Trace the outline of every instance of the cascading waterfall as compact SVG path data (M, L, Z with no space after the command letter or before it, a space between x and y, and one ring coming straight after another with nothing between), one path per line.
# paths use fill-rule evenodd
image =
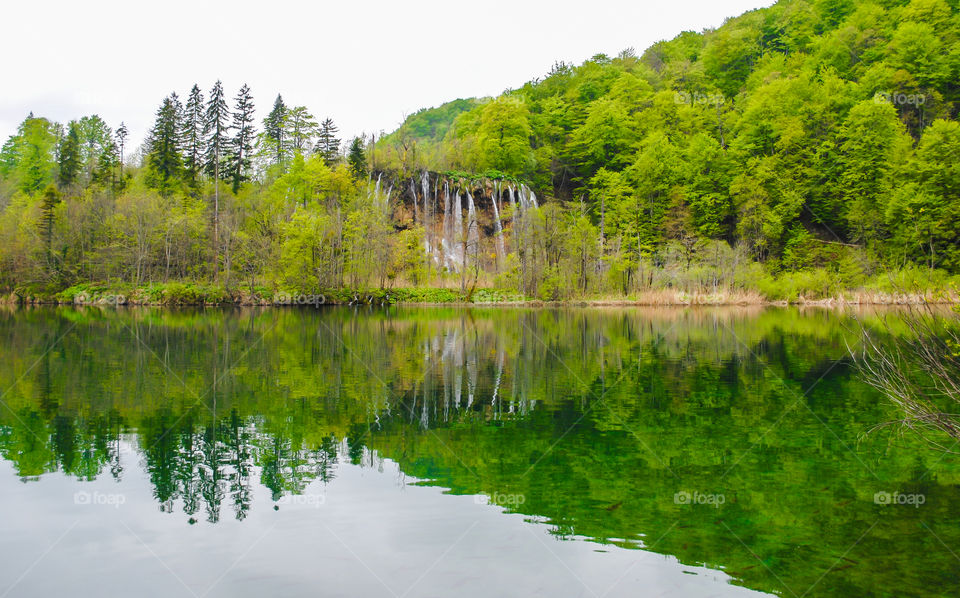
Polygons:
M528 222L526 217L530 209L539 209L539 201L533 189L522 183L514 183L500 179L486 180L480 188L480 195L476 196L478 185L465 185L423 169L418 176L410 177L406 191L413 201L414 221L424 228L423 248L425 253L439 268L460 273L467 263L480 263L480 216L477 203L490 194L495 266L499 272L507 255L507 241L511 250L522 251L527 242ZM379 200L383 183L382 174L377 177L374 191ZM389 195L393 191L391 187L383 209L389 210ZM507 229L508 220L511 227Z
M497 258L498 268L504 257L505 253L502 227L500 219L500 212L498 204L502 194L501 181L494 181L493 186L493 194L492 199L494 218L496 241Z
M453 210L453 236L452 241L454 250L453 253L453 258L456 265L455 270L464 264L463 229L463 208L460 188L454 193Z
M433 191L433 198L429 205L430 219L431 224L429 233L428 233L435 263L442 265L442 249L438 247L436 240L436 225L434 222L438 204L438 197L440 182L439 176L434 182Z
M451 269L455 269L454 217L451 211L450 190L449 182L445 181L444 186L443 221L443 232L440 249L442 257L441 266L445 266Z
M429 230L430 224L431 224L428 218L428 210L429 184L430 180L428 171L424 170L421 175L421 187L423 198L423 212L424 218L423 223L425 230Z
M466 194L468 201L467 232L467 253L464 257L471 257L473 264L477 262L479 254L479 229L475 207L471 192L467 189ZM465 260L463 263L466 264Z
M418 199L414 183L414 179L412 177L410 180L410 191L411 197L413 201L414 211L414 223L420 222L422 223L419 211L419 207Z

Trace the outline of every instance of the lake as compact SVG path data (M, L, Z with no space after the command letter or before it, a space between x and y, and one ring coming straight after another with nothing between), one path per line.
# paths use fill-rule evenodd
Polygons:
M862 381L847 352L858 340L858 322L838 310L786 308L527 308L117 309L50 307L0 310L0 597L65 595L100 596L738 596L934 596L960 593L960 457L935 451L911 436L869 430L898 416L892 405Z

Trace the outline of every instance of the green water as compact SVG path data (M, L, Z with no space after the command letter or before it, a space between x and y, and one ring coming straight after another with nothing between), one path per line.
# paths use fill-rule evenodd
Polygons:
M855 325L835 311L769 308L697 309L412 309L120 310L12 309L0 312L0 502L0 596L73 595L549 596L736 595L762 592L790 596L955 596L960 590L960 458L927 449L913 437L865 432L898 414L860 379L847 356Z

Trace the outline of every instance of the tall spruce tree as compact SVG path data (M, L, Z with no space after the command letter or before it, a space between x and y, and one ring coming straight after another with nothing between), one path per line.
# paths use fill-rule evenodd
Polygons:
M204 137L205 113L204 97L198 85L194 84L187 99L182 120L183 157L184 179L191 188L196 190L199 185L199 177L203 168L205 150Z
M120 190L122 181L118 181L116 174L116 170L119 162L117 144L111 140L102 149L96 160L96 167L92 174L91 182L116 192Z
M281 95L278 94L271 111L263 121L264 129L264 136L270 145L272 156L275 164L281 165L285 162L287 149L286 128L286 122L288 114L288 109L283 100Z
M214 256L214 271L219 275L219 198L220 182L224 178L225 170L222 166L223 160L228 151L229 113L221 81L218 79L211 91L207 103L204 124L204 136L205 148L204 167L207 173L214 180L214 232L213 236Z
M61 143L58 156L59 174L58 178L61 188L65 188L77 183L81 169L82 158L79 126L76 121L71 121L68 126L68 131Z
M125 145L125 141L129 134L129 132L124 122L123 121L115 132L115 136L119 150L119 156L120 176L122 180L123 174L124 153Z
M225 178L225 171L222 167L224 159L228 152L229 119L230 115L221 81L218 80L211 90L206 106L204 121L203 135L205 148L204 167L208 175L216 181Z
M40 203L40 214L39 223L40 233L43 240L47 274L53 274L53 253L52 249L53 233L56 216L56 208L61 200L60 194L54 185L50 183L45 190Z
M326 118L321 124L317 143L313 151L322 157L329 166L339 160L339 153L340 139L335 136L339 133L338 128L330 118Z
M149 170L148 182L163 194L170 194L176 187L182 172L181 147L181 132L180 119L182 115L182 105L174 92L164 100L157 112L155 123L147 138L147 163Z
M367 173L367 161L364 149L363 137L355 137L351 143L347 159L351 172L356 179L360 179L366 177Z
M249 173L255 133L255 129L253 125L255 108L249 86L245 84L237 94L232 126L234 135L231 141L230 166L233 192L237 193L242 183L249 179Z

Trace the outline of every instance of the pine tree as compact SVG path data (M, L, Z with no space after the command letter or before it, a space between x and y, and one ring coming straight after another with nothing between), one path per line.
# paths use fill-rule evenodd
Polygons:
M351 172L356 179L360 179L367 176L367 163L362 137L357 137L352 140L347 158Z
M338 132L338 128L330 118L326 118L321 124L317 143L314 149L315 153L321 156L329 166L338 161L340 141L336 136Z
M46 189L41 200L39 225L40 231L44 244L46 262L48 273L52 272L53 262L53 253L52 249L53 231L56 216L55 211L56 207L61 201L60 195L55 186L50 183Z
M232 186L234 194L238 192L241 184L249 178L248 173L250 168L255 128L252 123L254 119L254 103L249 87L245 84L238 93L233 117L232 128L235 132L231 141L230 170L232 178Z
M59 183L62 188L68 187L77 182L80 172L82 159L81 154L79 128L76 121L70 121L68 128L68 132L61 143L59 151L58 163L59 165Z
M162 194L168 194L174 189L182 172L181 149L181 134L180 119L182 115L182 105L174 92L164 100L157 112L155 123L148 136L147 143L148 152L147 157L147 164L150 170L149 181L151 185L159 189Z
M217 80L208 98L204 123L205 156L204 167L209 176L213 177L214 185L214 232L213 237L214 259L214 270L219 275L219 198L220 182L224 177L226 170L222 168L222 161L228 150L228 140L227 136L229 129L228 121L229 113L224 94L221 81Z
M228 151L229 113L221 83L218 79L211 91L206 106L204 121L203 134L205 150L204 159L204 167L208 175L216 181L225 178L225 171L222 167L222 162Z
M199 176L203 167L205 149L204 144L205 107L203 95L198 85L194 84L191 90L184 110L182 126L184 177L190 187L196 189L199 183Z
M111 189L115 192L119 190L119 185L116 176L116 170L118 163L118 149L116 143L110 142L104 146L97 158L96 163L96 167L92 174L92 183L107 187Z
M272 110L263 121L264 129L264 135L271 145L274 154L275 164L281 165L285 162L287 140L285 139L286 131L286 122L289 110L283 101L282 96L278 94Z
M124 154L125 142L129 132L123 121L122 121L115 134L119 151L119 156L120 176L122 181L123 173Z

